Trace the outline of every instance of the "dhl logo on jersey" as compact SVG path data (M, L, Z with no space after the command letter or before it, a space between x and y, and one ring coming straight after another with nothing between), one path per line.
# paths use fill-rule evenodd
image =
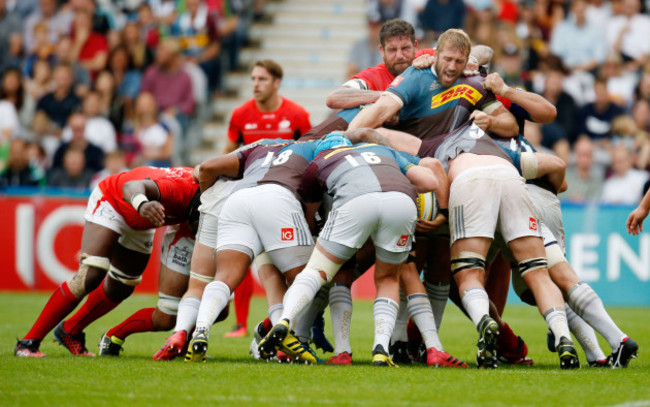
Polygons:
M474 88L470 86L466 85L456 85L446 91L432 97L431 105L431 109L434 109L448 102L462 98L466 99L468 101L473 105L474 105L480 100L482 96L480 92Z

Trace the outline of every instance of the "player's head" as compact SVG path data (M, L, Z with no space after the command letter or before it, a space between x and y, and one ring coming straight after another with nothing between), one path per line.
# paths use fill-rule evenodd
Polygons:
M330 133L316 144L314 152L314 155L318 155L322 151L329 149L341 147L351 146L352 144L350 140L340 132L334 132Z
M462 30L458 29L449 29L442 34L438 39L437 54L435 69L439 82L445 87L452 86L462 74L469 57L471 46L471 42L468 35Z
M283 75L282 67L276 62L269 59L257 61L254 65L251 72L251 79L253 87L254 98L259 103L264 103L277 95L280 87Z
M415 38L415 31L413 26L409 23L400 19L392 19L383 24L380 31L380 49L384 63L389 71L396 76L400 74L410 66L414 58L417 47L417 42Z
M494 52L492 48L486 45L476 45L471 48L469 59L466 65L466 70L479 72L482 75L486 75L489 73L490 65Z

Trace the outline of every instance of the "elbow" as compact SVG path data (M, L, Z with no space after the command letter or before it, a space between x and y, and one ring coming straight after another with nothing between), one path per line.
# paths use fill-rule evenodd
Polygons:
M334 93L329 93L326 99L326 106L331 109L336 109L338 108L335 103L335 96L332 94Z

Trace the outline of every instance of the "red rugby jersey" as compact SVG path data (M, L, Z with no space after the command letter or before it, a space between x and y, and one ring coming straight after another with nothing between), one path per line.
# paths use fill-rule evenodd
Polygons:
M198 183L194 182L191 173L193 168L183 167L164 168L148 167L138 167L130 171L110 176L100 182L98 186L104 195L103 200L108 201L125 220L128 226L137 230L143 230L155 228L153 224L143 217L127 202L123 198L122 186L128 181L149 179L156 183L160 191L160 197L159 201L165 209L165 225L172 225L187 221L188 208L199 187Z
M312 128L309 118L309 113L300 105L286 98L282 97L282 102L279 108L273 112L263 112L258 109L253 98L249 100L234 110L229 124L228 137L232 142L238 142L245 145L250 144L264 138L281 138L291 140L297 139Z
M361 79L367 84L368 90L379 91L387 90L386 89L394 79L395 77L387 68L383 62L374 67L368 68L354 75L351 79Z

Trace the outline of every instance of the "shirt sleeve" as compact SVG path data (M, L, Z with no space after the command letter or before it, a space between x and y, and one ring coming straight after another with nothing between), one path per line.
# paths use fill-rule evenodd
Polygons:
M230 141L234 143L243 143L243 139L240 125L241 117L239 109L235 109L229 122L229 126L227 136Z
M415 165L418 165L420 161L420 158L414 156L402 151L393 150L396 161L400 167L401 171L405 174L408 170L410 168Z
M421 87L420 82L421 72L410 66L406 71L393 80L387 89L387 92L395 96L400 100L401 100L403 105L407 105L419 95Z

